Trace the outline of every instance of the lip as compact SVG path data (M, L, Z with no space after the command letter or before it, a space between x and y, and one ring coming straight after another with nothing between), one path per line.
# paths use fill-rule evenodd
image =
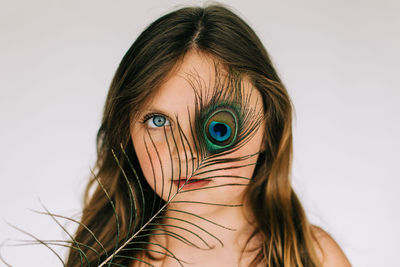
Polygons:
M183 187L182 188L181 190L185 189L186 190L191 189L195 189L203 187L207 185L211 182L211 180L194 177L190 178L190 181L189 179L185 185L186 178L182 177L181 179L177 180L173 180L173 183L179 188Z

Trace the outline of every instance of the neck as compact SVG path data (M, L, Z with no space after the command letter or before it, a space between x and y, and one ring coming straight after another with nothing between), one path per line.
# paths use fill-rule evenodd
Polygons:
M206 209L202 207L197 207L194 205L207 205L205 204L195 204L185 203L185 207L181 206L171 205L166 211L159 226L156 226L158 235L152 237L153 241L162 245L175 254L175 256L189 262L194 261L194 257L198 258L200 254L208 257L224 255L224 251L231 257L235 251L238 256L246 247L247 242L254 229L249 222L242 206L236 207L217 206ZM207 212L196 212L196 210L207 210ZM159 246L158 251L161 251Z

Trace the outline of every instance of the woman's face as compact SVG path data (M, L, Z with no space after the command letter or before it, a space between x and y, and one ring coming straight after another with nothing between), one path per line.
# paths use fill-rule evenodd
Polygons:
M134 147L143 173L148 183L160 197L167 201L172 199L171 205L190 206L192 212L196 204L196 210L210 210L210 205L189 203L184 201L202 202L233 205L241 204L241 196L253 174L258 155L261 150L264 132L262 118L263 107L260 93L245 79L240 84L240 97L232 97L233 92L226 88L222 88L222 94L215 93L216 88L221 88L221 79L226 76L222 69L216 77L214 61L210 58L194 51L186 54L179 67L156 92L149 103L139 113L136 120L131 123L130 132ZM250 129L249 125L253 126L258 119L261 126ZM228 151L216 157L215 152ZM209 112L205 115L213 118L208 120L202 114ZM240 147L229 151L229 146ZM241 138L246 138L242 142L236 143ZM199 120L203 126L198 127ZM235 158L241 160L225 160Z

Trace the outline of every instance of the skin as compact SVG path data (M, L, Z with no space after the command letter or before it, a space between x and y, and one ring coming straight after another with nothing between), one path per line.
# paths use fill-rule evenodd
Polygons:
M198 169L197 164L201 164L196 153L189 153L190 149L194 151L195 145L191 133L191 128L193 124L195 101L195 92L188 80L194 72L208 85L195 89L203 95L209 95L214 85L208 83L215 80L214 63L211 58L203 56L195 51L186 55L179 67L157 91L152 99L140 113L137 120L131 124L131 137L143 172L146 179L155 192L165 200L173 198L174 201L192 201L236 205L241 204L241 197L246 185L253 174L258 155L254 156L247 160ZM190 191L185 190L190 187L190 181L180 189L180 193L174 196L180 188L172 180L189 178L194 179L205 179L211 175L220 177L211 179L207 187L231 184L240 184L244 186L226 186L213 189ZM263 138L263 130L260 126L246 145L237 151L221 158L234 157L241 157L260 152ZM207 214L217 211L222 207L188 203L180 204L171 202L170 207L193 211L194 208L197 214ZM251 93L250 103L258 112L263 110L260 93L251 86L248 82L244 81L243 94ZM226 168L252 164L252 165L235 169L215 171L208 174L203 172L218 168ZM152 116L159 116L154 119L167 119L162 127L156 127ZM180 136L178 126L178 120L180 126L188 141ZM234 175L248 178L228 178Z
M201 179L207 177L204 171L210 170L211 166L197 171L196 167L200 160L195 153L191 154L186 152L195 147L191 132L193 122L196 96L189 78L195 75L201 79L202 85L195 88L196 92L205 96L206 100L214 87L215 75L213 59L197 52L193 51L186 54L178 68L174 71L157 91L152 99L140 113L137 120L131 123L131 138L144 175L149 184L159 196L166 200L173 197L173 201L191 201L235 205L241 205L244 190L253 174L258 154L263 148L263 124L259 127L245 146L234 152L220 158L239 157L255 154L253 157L239 162L219 164L217 168L227 168L242 165L249 165L241 168L220 170L207 174L219 177L212 179L206 186L219 186L218 187L193 191L187 191L185 187L179 188L172 180L182 177ZM231 207L193 203L177 203L171 202L165 215L189 221L205 229L219 238L224 245L223 247L219 241L190 224L177 220L165 219L164 223L186 228L202 236L208 246L193 235L176 227L163 227L181 235L205 250L191 247L173 238L166 236L156 236L152 240L167 246L179 258L195 266L196 262L203 265L208 258L210 261L231 263L233 267L238 264L240 252L244 249L245 240L252 229L242 207ZM261 96L247 80L243 79L242 90L244 95L250 94L249 104L257 111L263 111ZM231 229L229 230L215 225L191 215L171 211L175 209L194 213ZM176 260L166 258L162 261L155 262L156 266L177 266ZM167 119L161 128L155 126L153 118L154 114L161 115ZM182 144L178 128L178 121L181 128L188 140ZM229 177L231 176L247 177L247 179ZM202 263L198 262L199 257L203 257ZM160 250L157 246L150 249ZM180 193L174 196L179 189ZM234 186L228 184L240 184Z
M178 240L167 235L157 235L151 237L150 242L155 242L166 247L184 262L184 266L221 266L221 261L226 266L248 266L254 255L250 252L245 252L241 258L241 253L245 247L247 238L253 229L250 223L251 219L245 212L245 206L233 207L208 205L196 203L178 203L174 201L190 201L237 205L242 204L243 193L248 180L229 177L233 175L251 178L254 171L257 155L239 163L242 165L251 165L240 168L220 170L211 174L220 176L211 180L205 187L214 186L219 187L192 191L188 191L185 186L178 186L172 181L181 177L201 179L207 176L200 173L208 168L197 171L196 167L200 160L197 155L185 152L194 147L194 141L191 134L191 127L193 127L195 92L189 80L195 72L207 86L203 86L195 89L204 95L208 93L215 79L214 62L212 58L196 51L191 51L186 54L181 63L156 92L151 100L140 113L137 120L133 121L130 126L131 138L144 175L147 181L156 193L166 201L172 198L173 202L169 203L165 216L178 218L179 220L165 218L163 222L167 225L172 224L177 227L164 226L163 229L177 233L202 249L189 246ZM319 228L312 227L321 248L316 250L323 266L350 266L349 262L338 245L326 232ZM264 125L262 124L245 146L225 157L238 157L256 153L263 150ZM250 103L256 110L263 110L260 93L244 78L243 83L243 94L251 92ZM175 260L167 257L159 261L154 261L143 256L142 259L156 266L179 266ZM193 213L231 229L223 228L194 216L173 211L175 209ZM199 226L218 237L224 245L210 235L181 220L188 221ZM246 249L261 247L261 240L255 237ZM202 236L209 247L189 232L181 230L179 227L185 228ZM188 140L181 142L178 126L178 120L182 131ZM238 163L228 163L217 166L223 168L237 166ZM164 251L159 247L150 245L149 250ZM132 262L132 266L148 266L139 262ZM235 183L243 186L220 186ZM161 116L167 120L154 118L154 115ZM162 127L157 127L157 122L161 122ZM156 258L161 254L152 253Z

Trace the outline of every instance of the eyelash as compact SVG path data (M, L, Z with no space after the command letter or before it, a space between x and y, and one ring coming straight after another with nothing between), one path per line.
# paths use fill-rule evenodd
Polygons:
M142 121L143 124L147 124L147 127L150 128L161 128L167 126L171 126L171 121L168 116L158 113L150 113L145 115ZM160 116L165 118L165 120L166 120L164 125L158 127L156 126L150 126L149 123L150 119L152 119L157 116Z

